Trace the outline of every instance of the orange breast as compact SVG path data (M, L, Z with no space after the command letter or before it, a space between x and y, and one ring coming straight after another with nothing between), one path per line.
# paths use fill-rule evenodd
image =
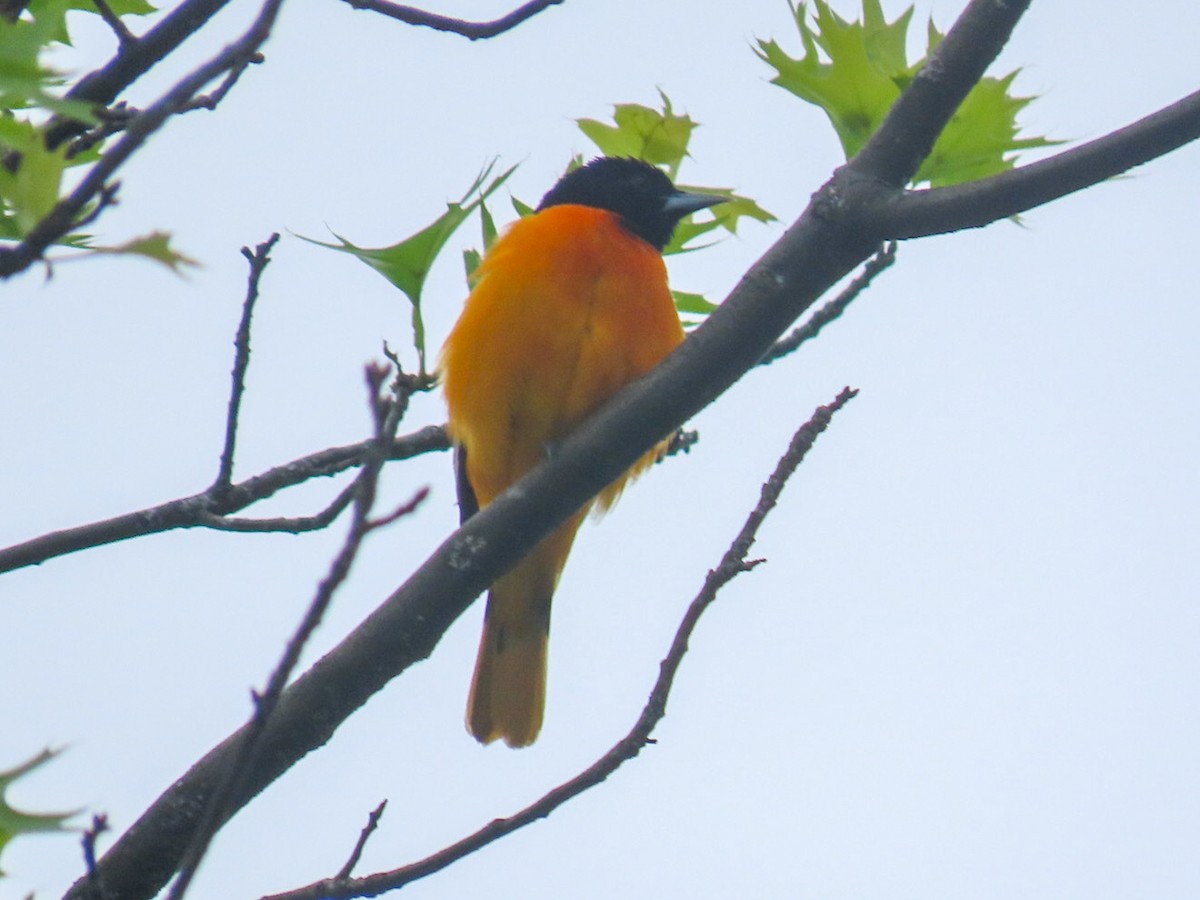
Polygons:
M478 272L475 287L441 354L441 369L452 437L467 450L468 475L483 506L543 459L549 449L626 384L649 371L684 339L668 287L664 262L657 250L625 230L613 214L587 206L555 206L515 223L491 248Z

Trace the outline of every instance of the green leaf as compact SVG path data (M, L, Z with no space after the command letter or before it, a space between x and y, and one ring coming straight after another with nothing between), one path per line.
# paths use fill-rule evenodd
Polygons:
M678 171L688 151L691 136L698 124L688 116L675 113L670 98L660 90L662 109L658 110L638 104L618 104L614 106L613 125L586 118L576 120L579 127L595 144L603 155L634 157L665 168L672 180L677 180ZM705 212L705 218L699 221L692 216L685 217L678 225L670 242L662 253L669 255L701 249L710 244L692 245L695 239L720 227L735 234L739 220L747 217L766 223L776 218L751 199L737 194L731 189L689 185L680 185L684 190L725 195L729 201ZM566 171L583 164L583 158L576 156Z
M185 274L185 267L197 267L201 264L171 247L171 234L163 231L156 231L115 246L94 246L88 248L87 254L120 255L130 255L139 256L159 262L181 277Z
M498 235L498 230L494 220L486 203L481 200L479 205L482 237L485 250L491 247Z
M711 302L701 294L678 291L672 291L676 308L681 314L708 315L716 309L717 305Z
M984 78L968 96L948 124L914 178L915 183L928 182L933 188L975 180L1012 168L1015 162L1013 151L1048 146L1061 143L1040 137L1019 138L1016 116L1033 98L1012 96L1008 90L1018 73L1018 69L1002 78Z
M78 814L78 810L66 813L48 814L32 814L21 812L9 806L5 794L7 788L21 777L38 768L57 755L59 751L46 749L21 765L9 770L0 772L0 856L9 841L18 835L39 832L67 831L63 824L69 819ZM0 878L5 874L0 869Z
M30 11L14 20L0 17L0 106L5 110L24 108L32 103L51 100L50 89L64 83L61 74L41 64L40 56L61 32L68 0L43 0L36 15Z
M10 115L0 116L0 210L13 225L19 236L27 234L58 202L63 172L67 164L66 158L67 146L63 145L53 151L47 150L40 130L31 123L17 120Z
M942 36L930 20L927 32L928 54L910 65L906 56L907 34L913 11L912 6L891 23L887 23L878 0L862 0L862 21L847 21L833 12L826 0L812 0L813 24L809 24L809 7L803 3L791 6L804 53L798 57L789 56L776 41L759 40L756 52L776 73L771 82L822 109L830 119L847 159L855 155L883 121L898 96L924 64ZM1012 96L1009 91L1017 71L1000 78L986 77L971 91L913 180L939 187L985 177L1012 168L1015 151L1055 144L1042 137L1020 138L1015 116L1034 98Z
M824 0L815 0L815 29L809 25L805 3L791 6L804 52L799 58L790 57L775 41L758 41L758 55L777 71L772 82L824 110L831 120L847 158L853 157L879 125L913 73L906 64L904 43L912 8L890 25L885 21L877 0L864 0L864 23L846 21L835 13Z
M523 218L534 213L536 208L521 201L517 197L512 197L511 200L512 205L518 216Z
M327 248L351 254L378 272L406 295L412 305L412 325L421 374L426 374L425 330L421 310L422 291L432 265L454 232L472 212L506 181L515 170L516 165L488 181L495 164L493 160L478 176L459 201L447 203L447 210L432 223L417 233L395 244L379 248L361 248L334 233L340 243L335 244L319 241L299 235L302 239Z
M91 5L91 0L34 0L24 13L18 13L15 19L0 15L0 109L6 111L36 107L72 117L89 124L97 122L91 104L62 98L51 92L66 82L62 74L42 64L41 56L55 41L66 42L66 14L73 4L84 3Z
M490 248L499 234L493 217L485 202L479 203L482 239L485 251ZM468 284L474 284L474 275L482 261L483 253L477 249L471 248L463 251L464 266Z
M676 176L697 123L688 116L676 114L668 96L660 90L659 94L663 105L661 111L638 104L618 104L614 106L612 126L593 119L577 119L577 125L605 156L625 156L637 158L665 168L673 180Z
M736 234L739 222L745 217L764 223L776 221L776 217L752 199L738 194L729 188L687 185L681 187L687 191L720 195L727 197L726 201L705 211L708 218L698 222L693 216L685 217L678 225L671 240L663 252L667 255L697 250L709 245L691 245L692 240L721 227L731 234Z
M474 272L475 273L482 261L482 254L478 249L470 248L463 251L463 256L464 268L467 278L469 284L473 283Z

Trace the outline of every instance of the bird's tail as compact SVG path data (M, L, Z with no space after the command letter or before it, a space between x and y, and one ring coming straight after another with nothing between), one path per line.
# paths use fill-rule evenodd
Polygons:
M468 703L467 726L479 742L488 743L500 738L511 747L526 747L536 739L542 723L545 698L548 632L537 620L502 625L492 613L498 599L495 588L488 601L488 618L484 626Z
M534 743L542 724L546 692L547 649L552 595L575 533L584 515L580 513L540 544L512 570L495 583L488 597L484 625L468 702L466 727L482 744L501 739L511 747L523 747Z

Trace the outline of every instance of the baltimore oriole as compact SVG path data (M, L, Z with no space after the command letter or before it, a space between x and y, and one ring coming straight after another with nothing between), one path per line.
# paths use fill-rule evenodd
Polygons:
M662 252L683 216L723 201L724 197L680 191L657 167L635 159L605 157L569 172L545 195L535 213L514 223L490 248L476 272L474 286L442 350L440 368L449 415L449 431L457 449L460 503L464 519L493 499L544 459L563 438L625 385L647 373L685 337L669 290ZM468 705L467 728L483 744L501 738L511 747L527 746L536 739L543 720L549 620L553 593L588 503L491 587ZM662 448L648 454L595 500L603 510L615 500L626 480L655 460Z

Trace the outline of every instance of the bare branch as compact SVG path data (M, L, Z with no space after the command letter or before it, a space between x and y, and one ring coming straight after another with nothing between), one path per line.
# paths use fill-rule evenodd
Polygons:
M280 517L259 519L230 517L212 514L204 514L198 524L214 530L248 533L276 533L280 532L296 534L318 530L328 527L343 512L348 508L356 493L356 483L352 482L338 494L336 498L324 509L312 516L298 517Z
M182 111L203 110L213 111L232 89L249 66L261 64L265 61L265 56L260 52L249 57L240 65L230 71L217 89L208 94L199 96L186 105Z
M360 860L367 841L377 828L388 802L385 798L370 814L367 823L362 830L354 848L349 858L335 878L339 880L344 880L350 877L354 869Z
M235 352L230 396L227 411L224 443L220 457L218 473L212 487L218 496L230 488L241 402L245 387L245 378L250 356L250 334L253 312L259 293L259 281L270 260L270 253L280 236L274 232L265 242L259 244L252 253L248 247L242 247L241 253L249 261L249 271L247 292L234 342Z
M185 0L148 32L130 43L121 46L118 52L107 64L83 77L65 94L66 99L90 102L100 106L108 106L130 85L173 51L225 6L230 0ZM52 125L47 132L47 143L52 149L64 140L85 130L83 123L66 119Z
M119 541L181 528L202 527L220 527L213 518L236 512L288 488L317 477L331 476L363 464L371 442L367 440L318 452L276 467L231 486L218 501L210 488L196 494L98 522L54 532L0 550L0 573L44 562L55 557ZM394 440L388 454L388 460L401 460L431 452L448 450L450 445L443 426L427 426L413 433ZM276 529L240 529L236 525L225 530L292 530L286 526Z
M92 0L100 16L115 34L119 43L123 47L134 43L136 39L121 19L112 9L106 0Z
M772 346L760 361L759 365L767 365L795 351L804 343L818 336L824 327L841 316L852 301L868 287L876 277L895 262L897 245L893 242L880 249L865 265L862 272L851 281L839 295L826 303L812 314L810 318Z
M386 891L395 890L438 871L493 842L549 814L584 791L603 782L625 762L637 756L646 745L652 743L651 734L664 715L675 677L699 620L716 599L720 590L737 576L763 562L747 558L762 523L776 505L786 483L836 413L858 392L846 387L831 404L818 408L810 420L796 431L774 471L762 487L759 500L716 568L709 572L702 587L685 612L643 710L631 730L592 765L511 817L496 819L469 836L420 861L394 870L350 880L345 873L295 890L262 898L266 900L348 900L352 898L374 896Z
M398 506L389 513L376 519L370 519L366 525L369 531L388 526L401 519L413 515L428 496L430 489L426 486L418 490L410 500Z
M390 0L344 0L355 9L377 12L405 23L461 35L473 41L494 37L513 29L551 6L562 4L563 0L531 0L505 16L488 22L471 22L429 12L418 8L395 3Z
M85 865L86 876L95 887L96 875L96 845L100 835L110 830L106 814L93 814L91 826L84 831L81 841Z

